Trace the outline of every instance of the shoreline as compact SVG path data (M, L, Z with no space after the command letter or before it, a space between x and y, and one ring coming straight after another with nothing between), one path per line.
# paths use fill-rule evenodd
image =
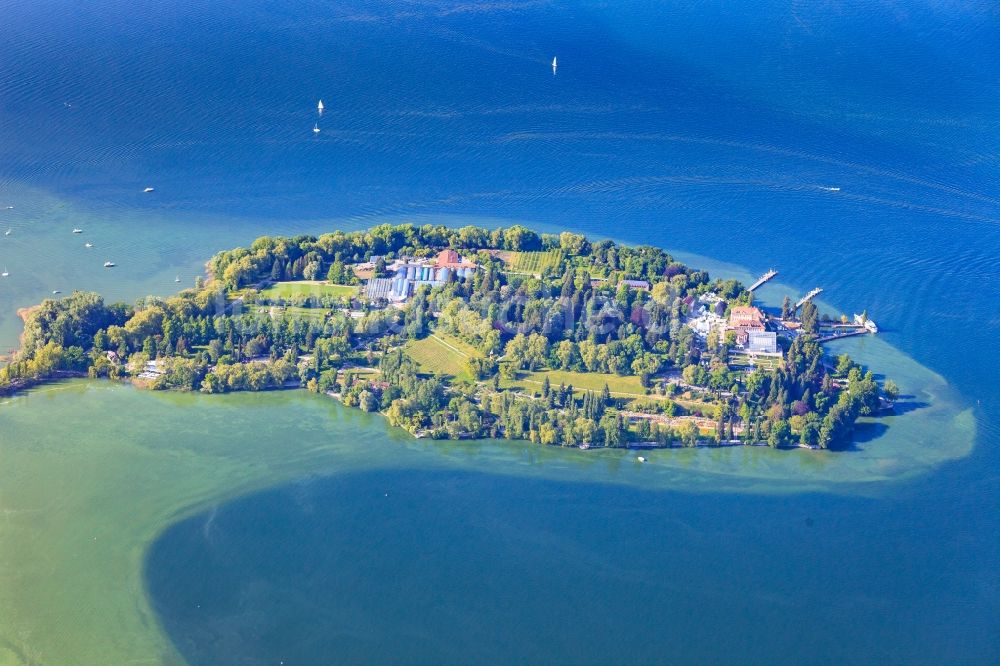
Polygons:
M781 448L849 449L858 415L877 415L881 389L872 372L845 356L831 373L821 343L818 309L806 297L779 319L755 307L753 293L736 280L712 279L707 271L680 263L660 247L593 242L576 233L540 234L528 228L421 227L405 224L315 236L258 238L251 247L219 252L205 263L210 285L155 301L107 305L98 294L79 292L40 305L18 311L33 333L29 350L22 330L19 363L4 369L3 382L15 391L65 368L113 378L137 377L147 388L215 393L262 390L300 384L315 392L339 392L345 405L381 414L416 437L526 439L543 445L627 447L630 443L655 442L666 448L732 444L735 440ZM258 289L268 278L280 285L315 286L320 294L288 315ZM341 276L368 261L378 272L356 296L339 293ZM365 355L363 372L343 372L361 355ZM559 329L543 328L546 317L557 317ZM883 381L887 397L898 391L892 382ZM519 301L502 305L515 289ZM753 352L767 352L762 364Z
M0 471L12 510L0 531L19 574L16 584L0 585L1 640L14 647L29 646L18 637L30 631L33 646L44 645L54 662L80 663L173 662L173 648L148 603L143 582L145 553L160 534L178 521L239 497L303 479L369 469L444 468L504 476L622 485L659 491L789 496L807 492L871 498L890 493L956 459L969 455L976 435L974 420L944 380L886 343L879 342L867 351L887 350L877 357L881 366L901 377L929 407L888 428L874 447L844 456L821 456L756 446L686 448L648 451L645 464L635 460L636 451L539 446L522 441L416 439L369 414L299 391L269 391L267 397L242 393L213 395L145 390L130 384L71 379L59 381L61 391L36 387L5 403L5 436L0 443L5 462ZM234 416L250 414L254 422L273 424L289 438L247 437L244 429L231 427ZM98 432L83 443L73 436L73 423L92 418L101 408L110 412L92 423ZM57 626L35 612L38 604L67 609ZM94 581L94 598L66 593L83 576ZM39 505L59 514L40 524L28 511ZM29 437L39 422L51 423L42 439ZM122 440L117 422L128 420L130 437ZM50 564L60 564L54 576Z

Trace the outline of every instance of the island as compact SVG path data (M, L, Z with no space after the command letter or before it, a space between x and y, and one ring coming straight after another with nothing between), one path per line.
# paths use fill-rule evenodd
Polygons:
M194 286L171 297L108 304L96 293L79 292L26 309L20 348L0 371L0 392L11 392L68 375L131 381L148 389L219 392L300 388L327 395L366 412L381 412L391 424L418 436L442 439L497 438L573 447L678 447L767 445L776 448L849 449L857 418L890 411L899 389L843 355L833 358L824 353L823 343L847 335L876 333L877 328L864 313L851 320L821 315L810 294L771 313L754 303L754 290L775 274L771 272L749 288L735 280L721 280L680 263L660 248L591 240L577 233L543 234L519 225L495 229L383 223L368 230L282 238L262 237L249 246L215 254Z

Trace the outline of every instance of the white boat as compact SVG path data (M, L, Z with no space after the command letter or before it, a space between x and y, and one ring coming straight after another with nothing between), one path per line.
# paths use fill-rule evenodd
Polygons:
M841 187L821 187L821 190L822 189L829 192L837 192L841 191Z
M145 193L150 193L156 190L155 189L154 187L147 187L142 191Z
M85 243L85 248L92 248L93 246L93 244L88 242L89 243Z
M104 267L107 268L115 267L115 263L110 261L106 261L104 264Z
M72 231L73 234L82 234L83 232L83 230L78 228L74 228Z
M317 124L315 124L313 130L314 133L318 133L321 131Z
M646 458L642 456L638 456L637 459L637 461L641 463L645 463L646 462Z
M57 295L61 293L61 291L59 290L53 290L52 293L53 295Z
M317 106L318 112L321 116L324 110L324 105L322 100L320 99Z
M9 273L6 267L5 267L2 273L0 273L0 277L4 277L4 278L9 276Z
M12 231L13 230L9 228L5 233L4 235L7 236L11 235Z
M556 74L557 68L557 57L553 57L551 67L552 65L552 70L554 75Z
M179 275L175 277L175 283L177 283L181 282L180 276Z

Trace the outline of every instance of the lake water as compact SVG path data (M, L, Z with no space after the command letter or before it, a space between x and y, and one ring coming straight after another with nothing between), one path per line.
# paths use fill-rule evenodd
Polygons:
M115 663L144 658L195 663L710 661L994 663L1000 659L1000 474L1000 402L993 349L1000 332L1000 105L1000 11L990 2L791 3L766 0L736 11L731 3L561 2L183 2L142 6L115 0L88 3L12 0L0 12L0 232L0 266L0 351L16 345L17 311L57 290L95 289L117 299L172 292L177 274L188 285L211 253L267 233L318 232L401 220L493 224L510 221L649 243L718 260L711 268L745 277L778 267L780 283L761 290L765 300L822 286L824 303L848 313L867 309L885 333L840 346L896 376L914 409L837 459L764 452L664 456L639 474L622 457L577 459L562 451L416 446L371 417L352 416L307 396L165 397L75 383L0 406L0 663Z

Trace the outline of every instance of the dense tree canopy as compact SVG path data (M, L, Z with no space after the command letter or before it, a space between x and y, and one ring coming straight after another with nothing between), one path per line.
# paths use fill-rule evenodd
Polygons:
M214 392L273 389L296 385L337 395L348 405L385 413L392 424L435 437L495 436L529 439L543 444L620 446L634 440L691 445L705 440L809 446L846 447L857 418L879 412L883 393L872 374L843 356L830 368L816 339L820 316L811 301L802 306L802 334L789 341L783 362L768 370L730 366L731 339L715 332L700 341L686 322L695 299L710 294L728 307L752 301L740 282L717 280L681 264L659 248L590 241L577 233L540 234L521 226L504 228L380 225L368 230L286 238L259 237L250 247L221 252L210 261L210 283L169 298L145 298L132 305L106 304L98 294L78 292L60 300L46 300L27 316L21 351L0 372L0 391L66 373L139 379L152 388ZM421 287L403 308L336 295L274 298L257 289L268 282L327 279L339 285L358 283L354 265L364 262L380 276L394 257L428 257L448 247L474 258L480 269L470 278ZM465 382L427 374L405 353L405 345L437 331L470 344L478 353L463 360ZM574 389L545 382L535 390L525 390L521 377L545 371L636 377L649 399ZM537 273L510 270L506 263L515 252L545 252L555 260ZM891 399L898 395L898 387L887 381L884 393ZM793 316L790 302L785 303L782 317Z

